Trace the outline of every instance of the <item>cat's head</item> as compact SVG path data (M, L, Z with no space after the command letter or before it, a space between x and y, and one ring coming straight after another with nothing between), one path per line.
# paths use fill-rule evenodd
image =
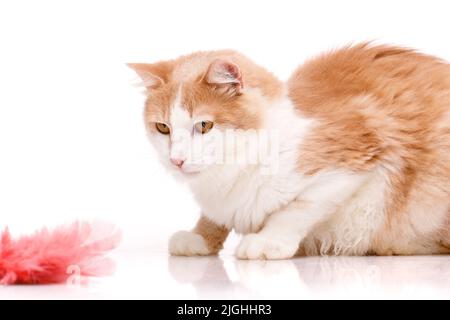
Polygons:
M145 122L151 141L156 148L163 163L169 168L185 175L194 175L212 166L222 165L239 157L238 152L249 152L243 150L239 151L231 140L251 132L255 132L262 127L264 120L264 109L268 101L281 94L281 84L273 75L241 55L231 51L218 51L214 52L201 52L181 57L175 60L163 61L152 64L128 64L141 78L147 94L145 113Z

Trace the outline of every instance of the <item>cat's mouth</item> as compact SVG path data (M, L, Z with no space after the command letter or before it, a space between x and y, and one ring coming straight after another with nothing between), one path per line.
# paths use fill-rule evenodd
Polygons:
M204 166L192 165L184 165L181 167L175 167L174 170L183 175L189 176L193 176L197 175L202 172L205 168Z
M180 169L180 172L183 174L191 176L199 174L202 170L200 169Z

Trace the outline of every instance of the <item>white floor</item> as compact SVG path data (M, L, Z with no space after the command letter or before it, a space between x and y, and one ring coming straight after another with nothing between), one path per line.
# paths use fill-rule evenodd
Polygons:
M260 299L306 299L327 298L388 299L403 298L446 299L450 298L450 256L414 257L319 257L299 258L287 261L237 261L229 251L218 257L191 258L179 257L169 257L166 253L147 250L118 252L113 257L116 263L116 271L114 275L106 278L92 280L82 286L67 285L37 286L18 286L0 287L0 299L108 299L113 298L136 299Z

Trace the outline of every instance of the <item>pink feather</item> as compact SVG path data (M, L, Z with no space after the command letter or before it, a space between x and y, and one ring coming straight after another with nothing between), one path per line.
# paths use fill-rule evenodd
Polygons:
M111 225L99 223L76 222L70 225L59 227L50 232L46 227L30 236L24 236L13 240L7 228L0 236L0 284L42 284L61 283L69 280L71 276L87 277L104 275L111 272L111 265L104 256L109 251L117 247L121 239L121 233Z

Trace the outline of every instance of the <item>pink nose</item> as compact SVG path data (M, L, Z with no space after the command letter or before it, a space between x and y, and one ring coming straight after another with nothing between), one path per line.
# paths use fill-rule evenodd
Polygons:
M184 160L179 159L175 159L171 158L170 160L172 164L180 168L181 168L184 163Z

